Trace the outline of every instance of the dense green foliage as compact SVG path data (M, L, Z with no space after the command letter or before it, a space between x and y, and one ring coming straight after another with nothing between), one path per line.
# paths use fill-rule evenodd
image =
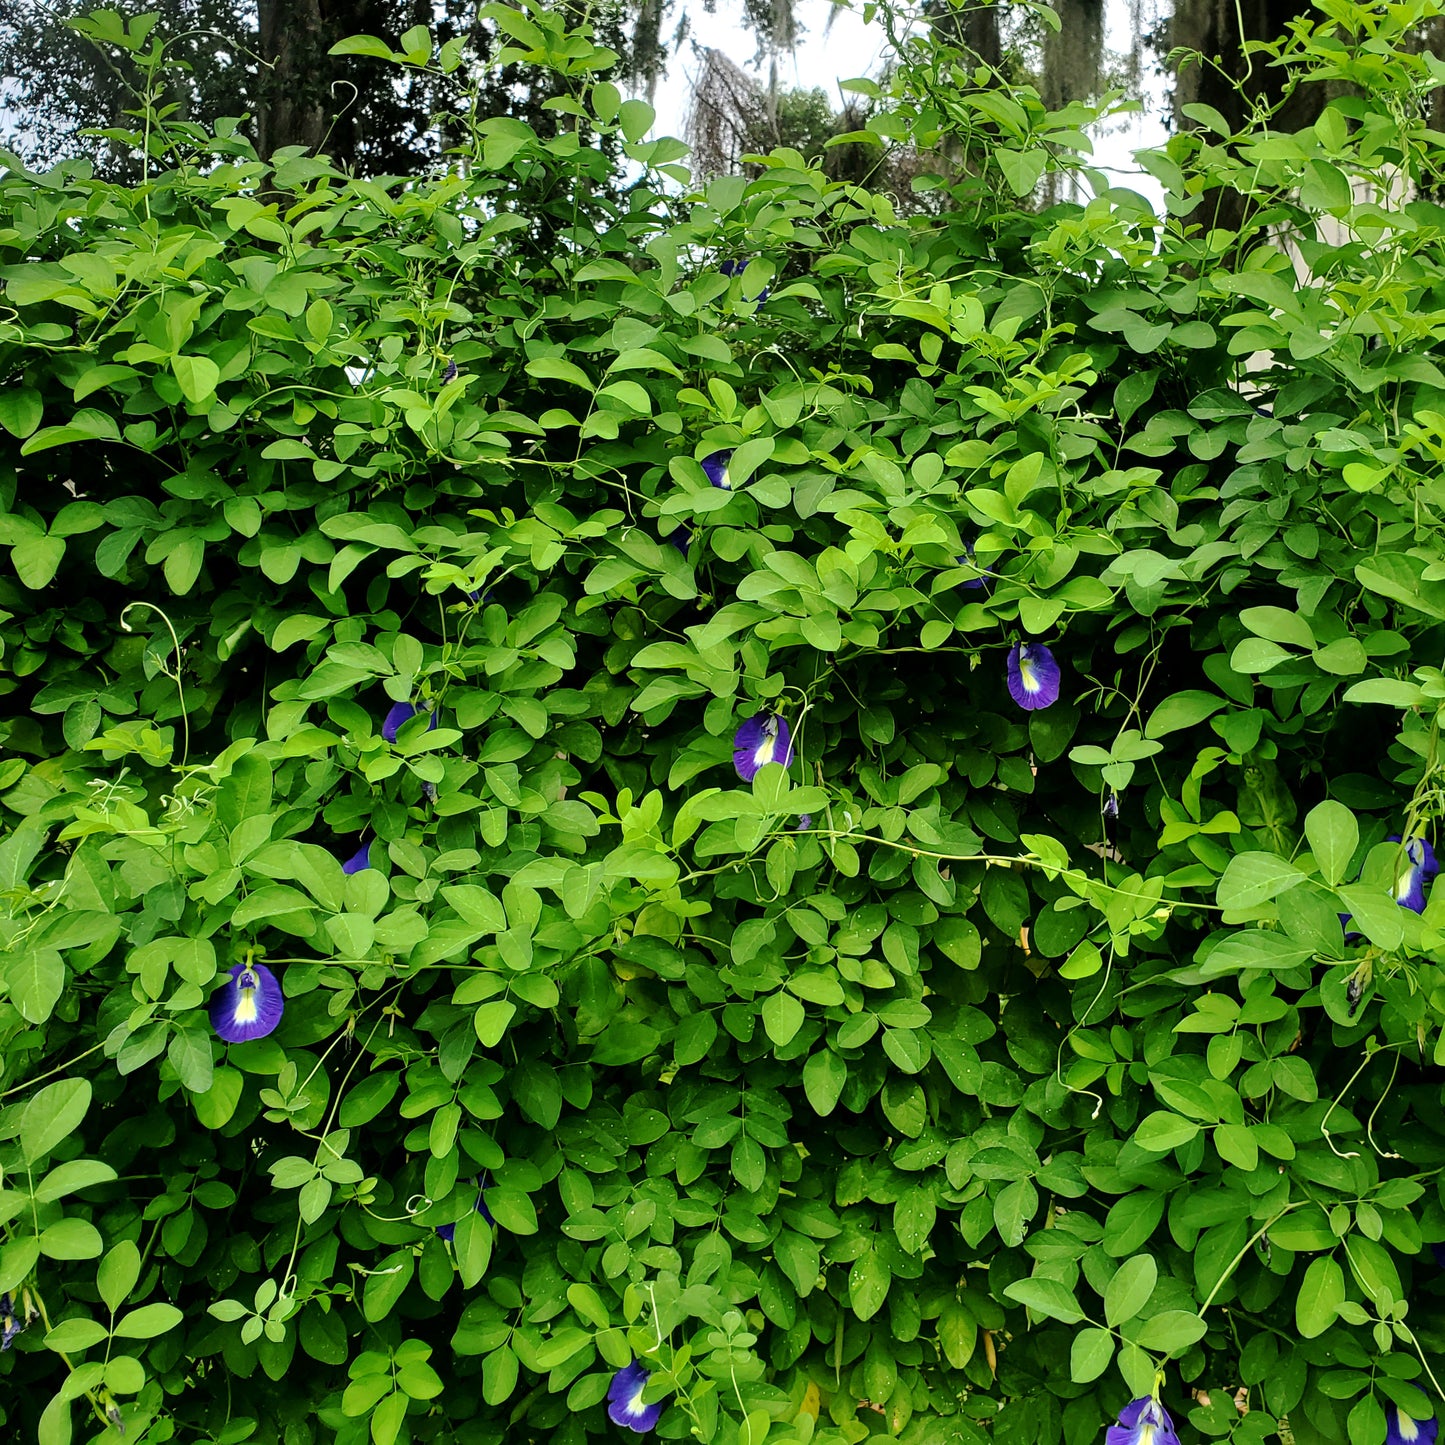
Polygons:
M1445 332L1445 209L1389 197L1445 160L1417 115L1439 63L1404 52L1411 7L1329 2L1290 64L1353 86L1305 133L1180 137L1145 162L1170 190L1167 224L1123 189L1035 213L1025 201L1047 165L1078 165L1080 112L1048 116L1030 92L973 92L947 49L911 54L875 127L982 160L938 215L913 219L778 152L763 175L668 199L682 151L593 72L600 54L547 11L494 12L523 60L569 80L572 128L551 140L494 119L447 176L382 186L294 156L272 171L223 138L211 160L123 189L61 173L0 179L1 578L0 1292L36 1319L0 1359L0 1413L13 1440L211 1441L572 1445L619 1436L602 1399L634 1355L653 1371L663 1439L1085 1443L1157 1377L1184 1438L1381 1445L1388 1408L1429 1416L1445 1337L1445 1280L1426 1245L1444 1240L1445 888L1418 915L1391 896L1407 858L1388 834L1430 834L1440 814L1445 558L1440 338ZM227 1048L206 1016L220 973L253 957L282 979L286 1016L269 1038ZM1043 641L1063 665L1063 697L1025 714L1004 686L1008 647ZM738 784L732 734L762 711L788 720L798 757ZM1220 189L1249 195L1252 237L1208 229ZM600 141L619 137L643 179L619 193ZM380 720L395 701L437 711L385 741ZM700 459L733 448L730 491L709 485Z

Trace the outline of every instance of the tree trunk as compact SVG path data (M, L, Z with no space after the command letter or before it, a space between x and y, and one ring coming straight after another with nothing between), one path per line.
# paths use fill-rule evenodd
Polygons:
M259 48L263 63L257 90L257 149L265 160L285 146L302 146L314 151L320 148L327 133L327 108L325 102L325 40L320 0L259 0Z
M1286 73L1262 54L1246 55L1242 41L1275 41L1286 35L1289 23L1304 10L1301 0L1241 0L1239 11L1245 28L1242 36L1233 0L1177 0L1168 28L1169 45L1200 53L1204 59L1188 58L1175 72L1174 108L1176 128L1187 130L1198 124L1183 114L1184 105L1201 102L1215 108L1235 132L1243 128L1257 105L1267 104L1275 114L1270 128L1291 132L1311 125L1332 93L1320 82L1303 83L1288 91ZM1207 227L1239 231L1253 208L1246 198L1229 186L1210 192L1195 217Z
M1059 32L1047 31L1044 46L1044 67L1042 81L1042 98L1049 111L1059 110L1071 101L1085 100L1098 91L1104 35L1104 18L1102 0L1055 0L1054 8L1060 19Z
M1000 68L1002 61L1002 49L996 6L985 4L961 12L938 0L933 0L925 6L925 14L941 36L969 52L981 63L995 70Z

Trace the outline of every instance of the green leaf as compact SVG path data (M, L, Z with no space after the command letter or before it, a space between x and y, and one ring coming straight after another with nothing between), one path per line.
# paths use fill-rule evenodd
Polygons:
M238 903L231 917L231 928L239 930L259 920L269 920L283 915L311 912L314 906L311 899L297 890L283 885L271 885L259 888Z
M1257 636L1271 641L1309 650L1315 647L1315 638L1307 620L1298 614L1273 606L1257 606L1244 609L1239 615L1242 624Z
M849 1273L849 1303L860 1320L870 1320L881 1307L889 1291L892 1276L878 1251L871 1247L853 1263Z
M214 398L215 390L220 378L220 369L209 357L177 355L172 358L172 369L183 394L192 405L198 407L205 404Z
M1038 1210L1038 1191L1029 1179L1021 1179L1008 1184L994 1199L993 1218L1000 1237L1006 1246L1012 1248L1020 1244L1028 1231L1028 1227Z
M181 1027L173 1034L168 1049L168 1059L185 1088L193 1094L206 1095L213 1083L213 1050L210 1036L197 1030Z
M595 385L591 378L579 366L560 357L553 356L533 359L526 364L526 372L538 380L557 380L578 386L590 392L595 391Z
M1409 680L1390 678L1372 678L1353 684L1343 695L1343 701L1382 704L1406 709L1422 705L1425 700L1424 690L1419 684Z
M1041 1314L1068 1324L1076 1323L1085 1317L1071 1290L1060 1282L1046 1277L1036 1276L1017 1280L1004 1289L1004 1294L1037 1314Z
M1123 1262L1106 1286L1104 1300L1106 1322L1113 1328L1136 1318L1148 1303L1158 1279L1158 1269L1152 1255L1139 1254Z
M1312 211L1341 215L1349 210L1354 200L1349 179L1339 168L1324 160L1312 159L1305 164L1305 177L1300 190L1300 204Z
M254 753L246 753L232 762L229 774L221 784L216 797L216 816L229 831L237 828L245 819L265 814L271 806L272 790L272 771L269 762Z
M195 583L204 560L205 550L204 540L198 534L192 533L181 538L164 558L163 569L167 584L172 593L178 596L184 596Z
M1248 911L1279 896L1304 881L1305 875L1292 864L1271 853L1249 852L1236 855L1231 858L1218 885L1217 900L1220 907L1230 912Z
M485 1275L492 1253L493 1231L479 1213L472 1212L456 1224L453 1245L457 1261L458 1271L463 1287L473 1289Z
M1294 660L1296 655L1271 641L1259 638L1246 638L1237 645L1231 655L1229 665L1232 671L1244 675L1264 673L1284 663Z
M1133 1134L1134 1142L1141 1148L1154 1153L1164 1153L1188 1143L1199 1132L1199 1124L1167 1111L1156 1111L1143 1119Z
M1400 907L1394 898L1382 889L1360 884L1338 887L1336 893L1340 906L1339 911L1350 915L1353 930L1364 934L1369 941L1383 949L1392 950L1398 948L1405 939Z
M141 1263L139 1249L132 1241L123 1240L111 1249L102 1260L97 1273L97 1285L100 1295L108 1310L114 1314L133 1290L139 1277Z
M1180 105L1181 113L1217 134L1227 140L1234 134L1234 127L1211 105L1206 105L1200 101L1192 101L1187 105Z
M1145 737L1155 739L1201 722L1228 705L1227 700L1214 694L1198 691L1185 691L1168 696L1154 709L1145 727Z
M66 969L60 953L53 949L33 948L12 956L4 971L11 998L25 1020L32 1024L42 1024L50 1017L63 991Z
M517 1011L517 1006L509 1000L493 1000L480 1006L475 1012L473 1019L476 1035L485 1048L494 1048L500 1043Z
M65 1261L96 1258L101 1254L103 1246L100 1234L92 1224L80 1218L71 1217L62 1219L43 1230L40 1236L40 1249L42 1254L52 1259Z
M762 1013L764 1027L771 1042L778 1047L786 1046L797 1034L805 1019L805 1011L801 1002L789 993L781 991L770 996L763 1002Z
M1397 552L1379 554L1355 567L1355 576L1362 585L1374 592L1438 620L1445 620L1445 582L1424 580L1425 564L1417 558Z
M34 1269L40 1255L39 1240L33 1235L27 1235L10 1241L0 1249L0 1292L13 1292Z
M68 1079L47 1085L32 1097L21 1118L20 1141L23 1156L27 1164L33 1164L78 1130L89 1109L92 1096L92 1087L88 1079Z
M207 1129L221 1130L233 1117L243 1091L244 1079L238 1070L228 1067L221 1067L214 1070L210 1088L203 1094L191 1094L191 1102L197 1117Z
M11 562L20 581L31 590L43 589L52 581L64 556L66 545L65 538L56 536L36 536L24 539L11 549Z
M415 1271L415 1258L409 1250L395 1251L379 1260L366 1280L363 1295L362 1312L365 1319L373 1323L388 1316L412 1279Z
M0 424L14 437L23 440L31 436L39 426L43 412L43 404L41 394L33 388L25 385L10 385L0 390Z
M1312 1261L1306 1270L1296 1298L1296 1325L1300 1335L1307 1339L1318 1337L1333 1323L1345 1298L1344 1272L1331 1256L1322 1256Z
M937 1207L931 1190L922 1186L913 1186L905 1191L895 1204L893 1216L894 1234L901 1248L911 1254L919 1254L927 1245L937 1218Z
M1306 817L1304 827L1308 842L1324 880L1333 886L1343 880L1358 845L1359 831L1353 813L1341 803L1327 799L1315 807Z
M55 1166L34 1187L33 1196L37 1203L47 1203L88 1188L95 1184L110 1182L116 1179L116 1171L109 1165L99 1160L82 1158L66 1161Z
M37 1445L72 1445L72 1397L60 1391L50 1399L41 1415L37 1429Z
M87 1317L73 1317L59 1323L45 1335L45 1344L48 1349L65 1353L78 1353L95 1345L108 1338L108 1332L103 1325Z
M384 60L395 60L400 59L386 42L375 36L364 34L360 34L345 38L333 44L327 53L332 56L347 55L357 55Z
M810 1055L803 1067L803 1080L804 1090L810 1104L819 1116L826 1117L834 1111L847 1079L847 1065L843 1058L829 1049Z
M1109 1330L1092 1327L1083 1330L1076 1334L1071 1347L1070 1370L1072 1380L1076 1383L1087 1383L1099 1377L1108 1367L1113 1358L1114 1350L1114 1338Z
M408 1399L404 1393L394 1393L381 1400L372 1412L370 1418L370 1432L373 1445L394 1445L400 1433L407 1413Z
M1208 1325L1195 1312L1187 1310L1166 1310L1152 1316L1141 1326L1136 1337L1138 1343L1150 1351L1166 1355L1177 1354L1198 1342L1207 1333Z
M167 1303L158 1302L139 1307L123 1316L115 1326L114 1332L117 1337L132 1339L152 1339L178 1326L185 1318L183 1312L174 1306Z
M424 25L416 25L405 31L400 37L399 44L407 63L423 67L430 61L433 51L433 41L429 28Z
M1047 167L1047 156L1041 149L1024 152L1001 148L994 152L994 158L1010 189L1015 196L1022 197L1032 193Z
M1114 409L1121 424L1126 425L1138 411L1153 395L1160 373L1157 368L1132 371L1114 388Z
M22 443L21 454L27 456L57 447L74 443L101 440L120 441L120 431L113 417L107 413L94 408L83 408L74 413L67 425L46 428L35 433Z
M487 1205L498 1225L517 1235L534 1235L538 1229L538 1219L535 1206L529 1195L520 1190L508 1188L494 1188L487 1191L486 1199Z
M621 103L618 112L618 122L627 141L633 145L642 140L655 122L655 113L652 107L643 101L629 99Z

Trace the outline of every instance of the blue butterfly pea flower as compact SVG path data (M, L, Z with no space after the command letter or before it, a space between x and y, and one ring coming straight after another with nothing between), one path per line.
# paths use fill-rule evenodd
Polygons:
M210 1020L217 1035L227 1044L238 1044L263 1038L274 1031L284 1015L284 1000L280 984L269 968L258 963L244 963L231 967L228 981L210 1004Z
M1414 1419L1392 1404L1386 1407L1387 1426L1386 1445L1435 1445L1438 1432L1438 1421L1433 1418L1425 1420Z
M383 720L381 731L384 741L395 743L400 727L417 713L418 709L409 702L396 702L389 709ZM439 720L437 711L431 711L428 731L436 729Z
M729 258L720 263L718 269L720 274L726 277L741 276L745 271L749 263L748 259ZM770 293L770 288L764 287L757 296L751 299L752 303L760 306L767 300ZM744 300L750 300L744 296Z
M771 762L777 762L786 768L790 766L793 758L792 742L787 723L778 714L762 713L743 723L734 736L734 766L739 777L745 782L751 782L761 767Z
M1007 662L1009 690L1014 700L1020 707L1031 711L1045 708L1057 701L1060 694L1060 668L1049 648L1039 643L1019 643L1010 650Z
M1391 835L1388 841L1404 844L1405 865L1396 878L1394 893L1398 905L1422 914L1426 904L1425 892L1429 884L1439 873L1439 866L1432 845L1424 837L1416 835L1405 841L1399 835Z
M961 566L967 565L977 568L978 575L963 582L962 587L971 590L981 590L986 588L988 580L996 576L990 569L978 567L972 540L965 542L965 553L955 558L956 563Z
M1109 1427L1106 1436L1106 1445L1179 1445L1178 1437L1168 1413L1156 1398L1144 1397L1130 1402L1121 1411L1116 1425Z
M488 1183L488 1175L484 1173L476 1177L478 1192L473 1212L481 1216L488 1225L494 1225L495 1222L485 1202L484 1193ZM456 1226L454 1222L436 1226L435 1232L438 1237L449 1242L454 1241Z
M650 1372L635 1359L631 1364L617 1371L608 1389L608 1413L611 1420L618 1425L640 1434L649 1432L655 1427L664 1407L664 1402L659 1401L649 1405L642 1404L642 1396L650 1378Z
M30 1321L28 1313L24 1318L17 1312L12 1294L7 1292L0 1296L0 1353L10 1350L16 1337L26 1329Z
M729 464L733 453L732 449L714 451L702 460L701 466L711 485L722 490L731 490L732 486L728 471Z

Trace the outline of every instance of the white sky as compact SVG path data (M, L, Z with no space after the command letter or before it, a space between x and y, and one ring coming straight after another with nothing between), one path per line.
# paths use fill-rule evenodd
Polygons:
M802 38L793 57L779 60L778 82L781 88L822 88L837 108L841 100L838 80L877 75L887 44L880 24L864 25L860 12L835 6L828 0L796 0ZM1163 105L1163 83L1156 78L1147 82L1146 111L1113 123L1106 133L1094 133L1095 164L1118 183L1130 186L1159 206L1161 189L1155 181L1131 162L1133 149L1162 143L1166 133L1159 115ZM720 50L746 71L765 81L765 70L753 64L756 47L744 24L742 0L718 0L711 15L695 4L688 7L692 41ZM659 82L654 96L657 134L682 135L693 76L698 66L688 42ZM1129 0L1106 0L1106 46L1124 52L1131 47L1134 21Z

